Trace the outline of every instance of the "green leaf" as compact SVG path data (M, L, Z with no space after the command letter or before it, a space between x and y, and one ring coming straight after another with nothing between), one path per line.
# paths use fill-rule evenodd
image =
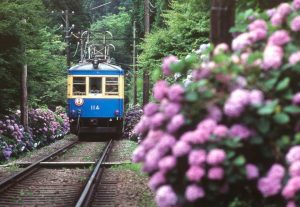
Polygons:
M244 156L242 155L239 156L233 161L234 165L239 166L243 166L246 162L246 160Z
M198 100L198 93L194 91L190 91L192 92L188 92L186 95L186 100L192 102L194 102Z
M279 114L275 114L273 117L274 121L279 124L287 124L290 120L289 116L287 115L289 114L283 113L277 113Z
M277 91L281 91L285 89L289 86L290 80L290 79L291 78L287 77L285 78L281 81L279 82L276 88Z
M300 142L300 133L296 133L294 137L294 144L299 144Z
M271 79L267 81L266 81L264 85L265 85L266 89L271 90L274 86L276 83L278 78L276 77Z
M259 121L257 126L259 131L264 134L268 133L270 129L270 124L269 120L265 118L261 118Z
M170 66L172 72L174 73L178 72L182 72L184 70L185 66L185 65L184 61L180 61L176 63L172 63Z
M261 109L258 110L258 114L263 115L268 115L272 114L275 110L278 103L278 101L276 100L274 101L272 101L272 102L265 105L259 108Z
M300 113L300 107L292 105L284 107L283 111L289 113L293 114L298 113Z

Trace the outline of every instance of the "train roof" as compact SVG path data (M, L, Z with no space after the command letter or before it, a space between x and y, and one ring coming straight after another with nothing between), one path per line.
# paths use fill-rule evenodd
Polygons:
M99 63L98 68L99 69L94 69L93 64L91 63L83 63L72 67L68 70L68 74L71 75L124 75L124 71L121 67L114 65L113 65L106 63Z

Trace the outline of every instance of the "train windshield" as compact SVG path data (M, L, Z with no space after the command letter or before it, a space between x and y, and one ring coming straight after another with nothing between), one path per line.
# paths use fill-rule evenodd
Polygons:
M92 77L94 78L89 78L89 93L95 94L99 94L102 93L102 78L96 77L98 78L96 78Z
M108 95L117 95L119 94L119 90L118 77L106 77L106 87L105 94Z
M86 78L84 77L74 77L73 80L73 95L86 95Z

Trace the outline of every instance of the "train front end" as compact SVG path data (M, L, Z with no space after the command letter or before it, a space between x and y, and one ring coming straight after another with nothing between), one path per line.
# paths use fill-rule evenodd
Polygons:
M120 135L122 133L123 125L124 103L124 72L120 67L107 64L98 63L96 68L92 63L86 63L84 64L78 65L69 69L68 73L67 108L69 119L70 117L71 132L75 134L100 133L115 133Z

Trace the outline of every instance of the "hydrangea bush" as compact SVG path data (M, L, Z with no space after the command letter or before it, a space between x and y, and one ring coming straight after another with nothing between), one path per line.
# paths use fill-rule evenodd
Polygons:
M25 132L24 128L21 124L20 117L20 111L18 111L14 114L9 116L5 116L0 122L0 145L2 152L0 158L0 160L6 160L13 156L17 156L21 153L25 151L29 151L41 146L48 144L59 138L63 137L65 135L69 132L69 122L68 118L64 112L62 107L57 107L55 113L48 109L31 109L29 112L29 128L27 132Z
M196 56L192 55L180 61L174 55L164 59L162 68L165 75L177 72L185 73L193 67L193 81L184 87L179 82L171 85L162 80L157 82L153 89L153 96L157 101L144 106L144 114L134 130L144 139L133 154L133 161L143 163L143 171L150 175L149 187L155 192L157 205L161 207L176 206L227 206L237 198L248 204L244 206L281 206L293 207L300 206L300 123L299 119L300 109L300 49L299 45L300 25L300 0L295 0L291 3L282 3L277 7L251 19L246 32L240 34L233 40L230 51L228 45L224 44L217 45L213 51L207 51L212 54L208 62L200 62Z
M138 141L138 138L134 132L134 128L136 124L140 121L141 116L143 115L143 111L141 107L138 105L133 105L135 106L130 106L127 110L125 117L124 123L125 123L124 127L123 138L128 139L135 141Z

